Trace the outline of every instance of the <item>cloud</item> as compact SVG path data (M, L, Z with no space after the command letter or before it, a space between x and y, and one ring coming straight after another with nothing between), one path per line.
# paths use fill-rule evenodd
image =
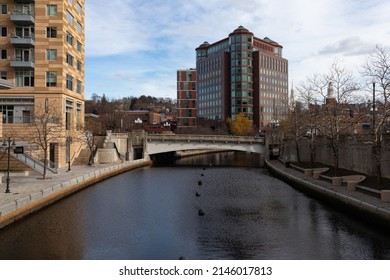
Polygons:
M102 56L113 55L142 50L149 48L148 43L148 33L147 26L144 26L136 20L137 16L132 6L133 1L110 0L110 1L95 0L93 1L86 1L86 43L87 51L89 56Z
M366 43L362 41L359 37L355 36L353 37L347 38L329 45L325 46L323 49L319 51L319 54L324 55L331 55L340 54L348 56L351 55L360 55L369 53L369 51L373 49L375 46L370 43Z
M105 91L106 95L123 96L146 94L176 97L176 70L196 67L195 48L205 41L213 43L226 37L241 24L260 38L269 37L283 45L283 56L289 60L289 76L296 81L304 80L309 74L328 69L335 57L342 56L351 67L356 67L377 44L390 45L390 2L385 0L293 0L195 0L191 1L169 0L164 1L158 0L95 0L86 2L86 90L88 94Z

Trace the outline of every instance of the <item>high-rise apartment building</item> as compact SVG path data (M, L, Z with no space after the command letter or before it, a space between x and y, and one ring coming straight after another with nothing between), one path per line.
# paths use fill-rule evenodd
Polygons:
M185 127L196 127L196 69L189 69L187 70L178 70L177 73L177 126L179 129Z
M254 36L252 32L240 26L226 38L212 44L206 42L196 48L197 92L197 116L209 119L223 121L230 116L234 121L236 114L243 113L260 129L264 130L280 120L287 111L288 101L288 61L282 57L282 46L268 38L260 39Z
M58 113L58 120L63 126L62 132L56 139L50 142L50 160L60 166L64 166L67 161L66 156L73 158L78 149L75 147L76 143L66 148L65 141L66 136L69 142L71 135L83 126L84 114L84 60L85 52L84 48L85 36L84 26L85 20L85 11L84 0L0 0L0 26L1 30L0 41L1 56L0 63L1 84L0 89L0 110L2 114L3 130L3 136L10 137L29 146L27 134L36 133L32 128L31 123L37 114L39 108L54 110Z

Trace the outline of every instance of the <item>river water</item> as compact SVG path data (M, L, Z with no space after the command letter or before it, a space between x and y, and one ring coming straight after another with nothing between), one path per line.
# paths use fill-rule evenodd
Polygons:
M246 154L233 154L229 153L182 159L176 165L144 168L125 173L92 186L0 231L0 259L176 259L183 257L190 259L390 259L390 239L387 233L363 224L305 195L270 175L266 169L254 168L259 160ZM199 210L204 212L204 216L199 216Z

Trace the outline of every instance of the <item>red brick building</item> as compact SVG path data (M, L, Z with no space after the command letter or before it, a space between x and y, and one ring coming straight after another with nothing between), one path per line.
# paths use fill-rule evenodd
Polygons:
M178 70L177 73L177 125L178 129L185 127L196 127L196 106L197 102L196 85L196 69L189 69L187 70Z

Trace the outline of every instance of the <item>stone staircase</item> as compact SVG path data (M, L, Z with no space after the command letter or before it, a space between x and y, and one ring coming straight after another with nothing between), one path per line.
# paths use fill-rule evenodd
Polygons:
M89 148L85 148L81 150L77 158L76 157L72 165L87 165L89 161L90 154L90 150Z
M26 154L11 154L13 153L9 154L14 158L23 163L32 169L36 171L41 174L45 173L44 172L44 163L35 158ZM54 163L49 162L50 167L49 165L46 169L47 174L57 174L58 172L56 167Z

